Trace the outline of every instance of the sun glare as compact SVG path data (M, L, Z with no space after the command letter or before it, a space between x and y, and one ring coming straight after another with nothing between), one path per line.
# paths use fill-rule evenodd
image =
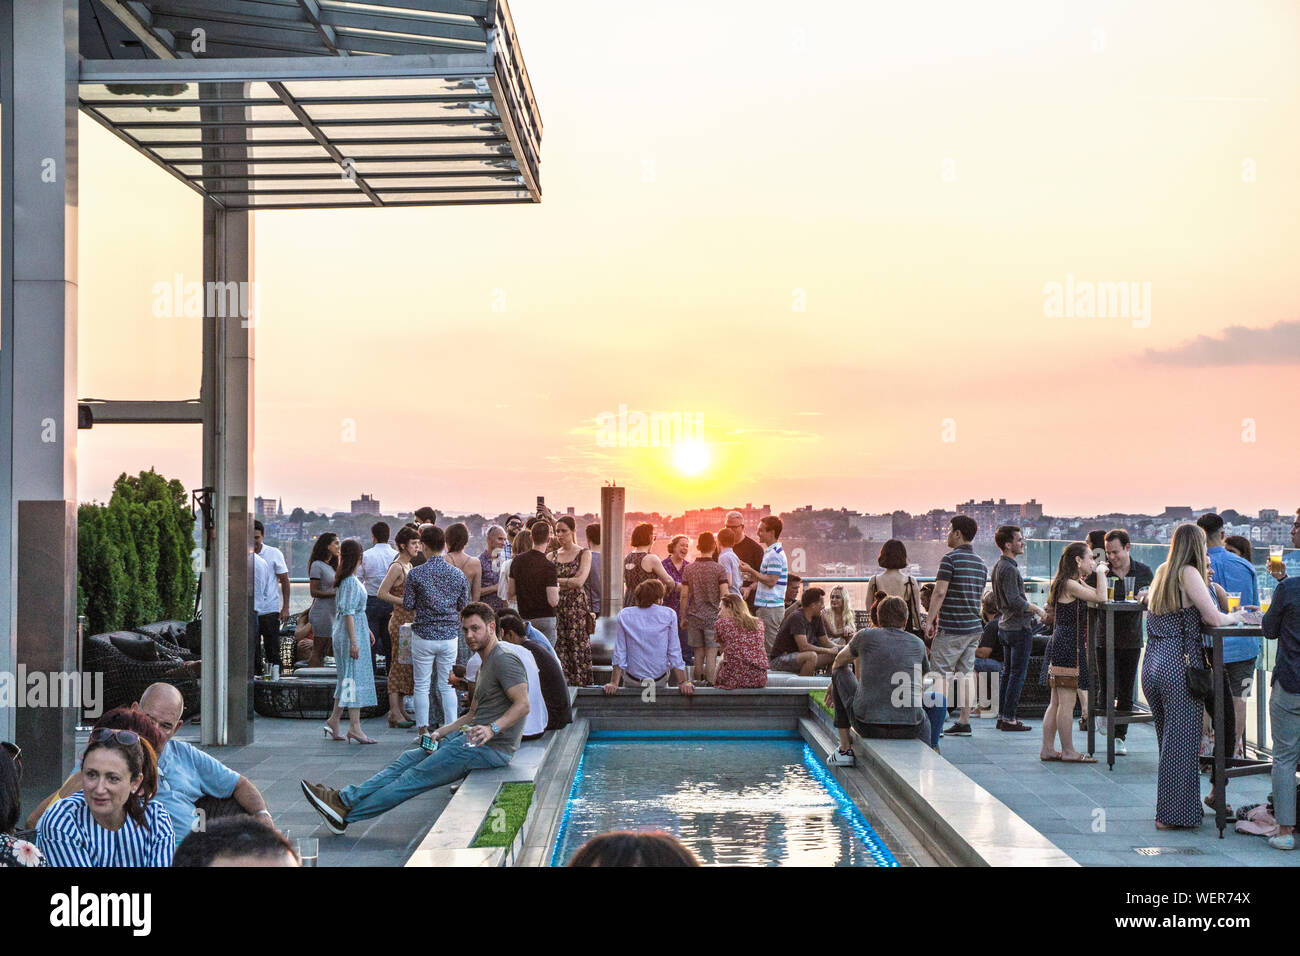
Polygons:
M693 440L680 443L674 446L673 457L674 464L681 473L690 476L699 475L707 469L710 463L710 452L708 447L704 442Z

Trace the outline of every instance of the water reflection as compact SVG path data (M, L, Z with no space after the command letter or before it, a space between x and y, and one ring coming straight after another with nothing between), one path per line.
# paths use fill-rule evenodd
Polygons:
M572 794L556 859L565 863L590 836L613 830L662 830L673 833L707 865L758 866L768 865L855 866L897 865L890 852L800 739L737 740L735 739L590 740Z

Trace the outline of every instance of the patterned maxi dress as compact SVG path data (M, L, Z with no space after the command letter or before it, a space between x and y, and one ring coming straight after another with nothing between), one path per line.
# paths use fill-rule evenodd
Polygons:
M679 623L678 634L683 660L688 666L694 664L694 653L689 643L686 630ZM680 586L682 582L685 569L689 566L691 562L684 562L679 569L669 556L663 560L663 566L670 577ZM663 604L672 609L675 615L680 615L680 605L681 591L674 589L667 592Z
M585 687L592 683L590 639L592 628L586 589L560 588L556 615L557 640L555 649L562 666L568 686ZM551 558L555 561L557 577L573 577L578 574L582 557L587 549L582 549L572 561L561 563L553 552Z
M388 673L388 688L404 697L414 693L410 638L403 644L401 636L401 625L413 623L415 610L407 611L400 603L393 608L389 621L389 629L390 646L393 650ZM400 562L396 562L401 574L391 589L394 596L401 598L404 592L408 568Z
M1200 796L1199 751L1202 723L1203 702L1193 697L1187 689L1185 653L1194 653L1201 634L1200 614L1194 606L1174 612L1147 616L1147 641L1141 675L1143 692L1153 713L1159 748L1156 819L1165 825L1194 827L1201 825L1203 812Z
M332 632L337 670L335 698L338 705L345 708L376 706L377 698L369 647L369 629L366 613L367 595L364 587L354 575L350 575L339 584L335 599L335 615ZM353 616L354 628L360 653L356 660L351 657L346 621L349 615Z

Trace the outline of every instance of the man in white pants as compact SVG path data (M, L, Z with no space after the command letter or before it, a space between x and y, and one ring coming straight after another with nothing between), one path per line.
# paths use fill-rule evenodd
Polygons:
M465 575L442 557L445 541L444 532L433 524L421 528L420 538L426 561L408 572L404 594L404 609L416 611L412 627L412 656L417 734L424 734L429 727L430 683L432 678L441 703L442 719L432 727L454 722L458 717L457 697L448 680L457 655L460 629L460 611L470 603L469 583Z

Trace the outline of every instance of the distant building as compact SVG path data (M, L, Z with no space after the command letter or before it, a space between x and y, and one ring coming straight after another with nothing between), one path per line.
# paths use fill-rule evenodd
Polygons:
M877 515L864 515L850 512L848 519L851 527L856 528L864 541L886 541L893 537L893 514Z
M733 510L738 511L743 517L746 535L756 537L758 523L762 518L771 514L770 506L766 505L756 509L750 502L742 508L715 507L708 509L695 509L686 511L681 518L682 532L694 539L703 531L715 533L725 526L726 515Z
M1260 523L1272 523L1278 521L1280 514L1277 509L1261 509L1258 516Z
M282 505L275 499L255 497L255 516L265 519L274 519L283 516Z
M383 514L380 508L380 502L369 494L362 494L361 498L352 500L350 506L350 511L351 515L372 515L379 516Z
M1034 499L1032 497L1030 501L1021 505L1021 518L1027 521L1038 521L1042 519L1043 515L1043 506Z
M1194 516L1193 509L1189 506L1167 506L1161 516L1162 517L1169 520L1191 520Z

